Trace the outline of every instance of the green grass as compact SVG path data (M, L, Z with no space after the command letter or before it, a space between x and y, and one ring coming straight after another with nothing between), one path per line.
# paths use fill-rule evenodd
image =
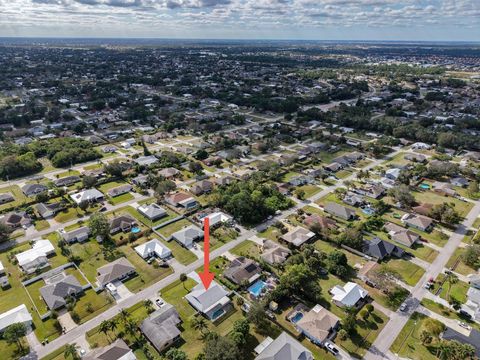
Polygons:
M374 310L366 322L357 315L357 333L344 341L340 340L337 336L336 344L343 348L352 356L356 358L360 358L364 356L367 351L371 346L378 335L388 321L388 317L379 311Z
M415 286L425 272L425 270L417 265L409 261L402 259L391 259L386 263L382 264L382 268L383 267L394 272L399 276L402 281L411 286Z
M55 176L57 179L62 178L69 176L79 176L80 174L80 172L76 170L69 170L58 174Z
M96 281L97 269L102 266L110 262L105 259L105 254L100 244L94 240L90 240L81 244L80 243L76 243L70 246L70 249L73 255L78 257L82 259L79 265L78 265L80 269L91 283L94 284Z
M134 196L130 193L128 192L115 197L109 197L109 203L110 201L113 205L117 205L134 199Z
M68 222L78 218L82 218L85 214L81 209L77 208L76 209L72 208L68 208L58 213L54 218L56 222L63 223Z
M291 180L293 178L299 176L301 176L301 174L297 172L291 171L289 172L287 172L284 176L283 174L282 180L283 182L287 182Z
M83 166L83 170L87 171L91 170L95 170L103 167L103 165L101 164L91 164L93 165L88 165L84 167Z
M479 229L480 227L480 217L477 217L474 222L472 226L477 229Z
M410 318L400 333L395 340L390 349L395 354L397 354L401 357L416 360L432 360L436 359L435 352L436 354L436 346L430 345L427 347L423 345L420 339L420 335L423 330L423 323L428 317L422 314L414 313Z
M31 297L36 307L40 314L41 315L42 315L48 312L49 310L42 296L41 297L40 289L46 285L44 281L43 280L39 280L25 287L26 291L27 290Z
M198 259L195 254L191 251L182 246L177 242L174 240L167 242L162 239L159 239L160 241L161 242L171 250L173 255L177 261L184 265L188 265L192 263Z
M168 238L174 233L184 228L185 227L192 225L189 221L185 219L180 219L182 220L177 221L159 229L158 231L167 238Z
M18 207L27 202L28 198L24 195L19 186L15 185L0 188L0 194L6 193L10 193L14 198L14 201L0 205L0 211L4 211L4 210L13 208Z
M362 257L344 249L338 248L335 247L335 246L328 242L321 240L319 240L314 243L316 249L324 252L328 254L336 250L342 252L346 255L348 262L348 264L352 267L353 267L357 264L363 264L367 262L367 260Z
M125 182L121 181L122 182L115 181L111 181L98 186L98 190L104 193L105 194L107 194L107 191L114 188L127 184Z
M35 223L35 230L40 231L45 230L51 227L48 221L44 220L37 220Z
M240 256L247 256L252 258L259 259L260 257L260 251L259 246L258 244L254 242L249 240L246 240L241 243L229 251L233 254Z
M453 204L455 209L459 212L461 216L466 216L473 207L473 204L469 202L465 202L453 197L446 197L432 191L413 191L411 195L414 195L417 202L422 203L438 204L449 203Z
M424 298L421 302L421 305L429 310L447 318L468 323L473 328L480 330L480 324L475 322L460 315L460 314L453 310L444 306L443 304L440 304L432 300Z
M469 266L463 262L462 257L462 256L465 251L465 249L461 248L457 248L447 263L446 267L449 268L455 267L454 271L460 274L467 276L467 275L475 273L478 270Z
M304 186L300 186L295 190L302 190L306 193L305 194L304 198L309 198L316 194L322 190L321 188L315 185L302 185Z
M448 282L444 282L441 291L438 295L443 299L449 301L449 298L453 298L457 300L461 303L465 303L467 300L467 292L469 288L469 284L459 280L457 282L450 285ZM439 274L435 282L435 285L432 291L435 295L440 285L445 279L445 274L441 273L443 274Z
M27 341L24 337L21 341L25 352L23 354L18 348L16 344L9 344L4 340L0 340L0 348L1 358L4 359L14 360L19 359L23 356L28 354L28 350L29 346Z
M273 226L270 226L265 230L261 232L258 233L258 236L264 238L274 241L277 241L278 243L278 240L281 235L281 234L280 230Z
M92 289L87 289L84 293L76 302L73 310L78 314L80 319L80 323L83 323L97 316L106 310L114 304L113 299L104 291L98 294Z
M64 353L66 346L67 345L65 345L61 347L52 352L46 356L40 359L41 360L65 360Z

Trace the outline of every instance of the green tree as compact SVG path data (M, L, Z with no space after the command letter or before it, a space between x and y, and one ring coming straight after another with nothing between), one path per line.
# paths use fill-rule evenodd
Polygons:
M242 358L239 350L234 342L230 338L218 336L217 334L212 333L207 336L204 348L205 360L239 360Z
M89 223L89 227L91 230L93 236L95 237L99 236L103 238L103 239L107 239L109 237L110 231L110 226L107 218L103 213L97 212L90 216Z
M95 177L86 175L82 179L82 183L84 187L84 188L88 189L92 188L97 184L97 180Z
M69 344L65 345L64 354L65 358L71 358L74 360L80 360L80 357L78 351L80 347L78 345L69 343L71 344Z
M26 330L27 332L26 326L22 323L13 323L6 328L3 333L3 337L7 342L9 344L16 344L19 350L23 352L24 348L22 343L22 339L26 336Z
M185 286L185 282L186 282L188 278L186 274L185 273L181 273L179 279L180 277L180 281L181 281L184 288L186 290Z
M166 352L165 357L168 360L186 360L188 359L186 354L183 351L176 348L171 348Z
M450 294L452 285L457 283L458 281L458 277L452 272L450 272L445 275L445 282L447 282L448 286L447 295L447 299L450 300Z
M12 229L7 225L1 222L0 223L0 243L2 243L6 242L10 240L10 236L12 232Z
M205 318L201 317L202 316L192 317L191 324L192 328L196 330L201 332L203 334L206 329L208 329L208 326L206 322Z

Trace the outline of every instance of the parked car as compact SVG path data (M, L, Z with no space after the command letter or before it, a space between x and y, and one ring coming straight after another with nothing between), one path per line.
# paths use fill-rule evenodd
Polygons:
M458 325L463 328L468 329L466 330L471 330L471 326L470 326L464 322L460 321L458 321Z
M399 309L401 312L405 312L408 308L407 304L403 303L402 303L399 308Z
M156 305L160 308L164 306L165 304L165 303L162 299L158 298L155 301Z
M330 342L326 342L325 344L325 348L330 352L335 355L337 355L339 354L339 350L332 344Z

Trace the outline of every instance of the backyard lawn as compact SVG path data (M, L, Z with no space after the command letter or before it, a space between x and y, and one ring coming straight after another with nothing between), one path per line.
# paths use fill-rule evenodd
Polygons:
M130 206L127 206L127 207L120 209L123 210L145 225L149 227L154 227L172 219L178 216L178 215L169 209L168 208L164 208L167 214L168 215L164 217L153 222L141 214L134 208ZM154 201L150 200L146 203L150 204Z
M187 265L197 260L198 259L196 255L191 251L180 245L177 241L173 240L169 242L164 241L163 239L159 239L160 241L161 242L171 250L173 255L177 261L184 265Z
M159 229L158 231L168 239L172 234L182 229L191 225L193 224L189 221L185 219L180 219L182 220L177 221Z
M469 288L469 284L457 279L456 283L449 284L448 282L444 282L445 274L442 273L438 275L437 279L435 281L435 285L433 289L431 289L432 293L437 294L443 299L449 301L450 296L455 299L461 303L466 303L467 299L467 292ZM439 291L439 287L443 282L442 288L440 293L436 293Z

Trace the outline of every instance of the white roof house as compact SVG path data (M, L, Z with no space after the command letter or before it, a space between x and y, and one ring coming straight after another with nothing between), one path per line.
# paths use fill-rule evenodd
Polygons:
M0 274L3 274L5 271L5 269L1 261L0 262Z
M47 256L54 253L55 249L49 240L36 240L33 244L32 248L16 255L17 260L19 265L22 269L28 273L35 271L37 268L41 268L47 266L48 264Z
M22 323L28 326L32 323L32 318L27 308L24 304L22 304L1 314L0 315L0 333L4 330L9 326L15 323Z
M70 196L75 203L79 204L86 201L89 202L97 201L101 199L103 199L104 195L103 193L96 189L88 189L71 195Z
M338 285L334 286L329 292L333 295L332 300L339 306L343 306L347 307L354 306L362 299L368 296L368 292L357 284L352 282L348 282L342 287Z
M219 223L223 223L232 221L233 219L232 217L222 212L216 212L212 213L203 218L203 223L207 217L209 220L209 226L211 227Z
M135 251L144 259L149 258L155 256L162 259L170 257L172 253L170 249L165 246L157 239L154 239L135 247Z
M149 166L159 161L155 156L151 155L149 156L141 156L134 160L138 165Z

